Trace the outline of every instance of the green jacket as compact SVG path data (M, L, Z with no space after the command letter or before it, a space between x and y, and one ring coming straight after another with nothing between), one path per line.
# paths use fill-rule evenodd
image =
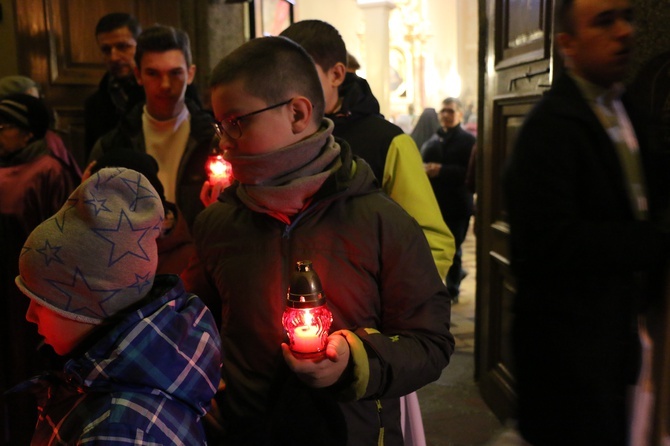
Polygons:
M335 122L334 136L344 139L349 143L354 154L362 158L369 164L383 191L411 215L421 227L429 243L435 264L441 277L445 277L452 263L455 250L454 237L444 221L432 188L424 169L420 153L413 139L402 131L399 127L388 121L380 114L379 105L366 80L348 72L345 82L339 87L343 105L337 112L327 116Z

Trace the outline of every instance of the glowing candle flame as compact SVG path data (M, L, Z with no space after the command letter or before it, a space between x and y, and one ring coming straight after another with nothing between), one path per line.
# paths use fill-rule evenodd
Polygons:
M324 356L328 340L328 332L333 321L333 315L327 307L319 277L313 269L311 260L297 261L296 269L291 276L286 301L286 307L282 317L282 324L288 335L288 346L295 356L301 358L312 358Z
M311 326L313 323L313 316L311 310L307 310L304 314L304 325L309 326Z
M218 154L216 155L212 155L208 158L207 165L207 169L210 183L221 181L225 181L230 179L232 175L232 167L229 162L224 159L222 155Z

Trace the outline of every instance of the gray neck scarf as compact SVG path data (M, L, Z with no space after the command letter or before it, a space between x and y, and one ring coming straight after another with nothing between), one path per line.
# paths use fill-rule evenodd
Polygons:
M334 125L330 119L324 119L319 130L309 137L294 144L273 152L260 155L237 156L228 152L223 156L232 164L234 178L240 182L237 192L238 197L253 211L265 213L288 223L290 217L300 212L332 173L341 167L340 146L334 140L332 133Z

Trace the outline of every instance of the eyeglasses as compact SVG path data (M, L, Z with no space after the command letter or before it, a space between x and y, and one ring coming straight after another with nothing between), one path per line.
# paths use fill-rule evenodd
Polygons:
M213 123L214 128L218 137L222 138L224 134L232 139L236 139L240 138L242 134L242 130L239 124L239 122L252 116L269 110L283 106L291 102L293 98L282 102L232 119L226 119Z

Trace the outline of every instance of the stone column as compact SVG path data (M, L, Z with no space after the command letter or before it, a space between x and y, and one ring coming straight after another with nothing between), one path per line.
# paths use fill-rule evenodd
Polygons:
M196 78L205 108L210 108L209 78L211 71L222 58L249 39L249 7L247 3L235 3L229 4L222 0L198 0L194 2L182 2L186 14L195 15L192 26L191 44L195 63L197 67Z
M390 74L389 43L390 39L389 22L389 13L395 6L395 2L391 0L357 0L357 4L364 11L365 32L364 36L365 54L364 61L367 80L371 87L373 93L379 102L381 113L386 117L390 116Z

